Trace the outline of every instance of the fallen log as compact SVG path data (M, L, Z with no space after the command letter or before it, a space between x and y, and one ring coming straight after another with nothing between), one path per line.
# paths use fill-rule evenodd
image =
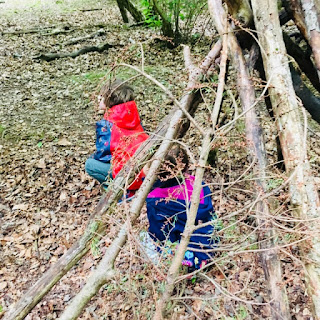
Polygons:
M241 102L245 115L246 139L249 152L252 159L256 159L257 163L254 167L254 171L257 176L255 190L257 199L261 193L266 193L266 183L267 159L262 134L262 130L256 112L252 107L255 103L255 92L243 55L242 51L233 32L228 32L228 41L229 49L235 69L238 71L237 84ZM264 221L270 216L268 203L264 201L258 201L256 208L258 218L257 222L260 227L259 234L259 239L270 239L266 242L263 242L263 249L268 249L261 253L265 275L270 291L270 305L273 319L291 319L290 314L287 295L284 287L281 288L278 284L282 282L282 274L279 256L274 243L276 237L275 230L271 229L271 224ZM227 30L231 30L226 18L226 14L223 8L221 0L209 0L209 10L218 31L221 37Z
M103 9L101 8L93 8L89 9L81 9L78 11L85 12L96 11L100 11Z
M51 29L56 27L57 26L53 26L49 27L40 29L39 28L35 28L24 30L8 31L4 31L0 33L3 35L18 35L25 34L40 33L48 31L46 30L51 30Z
M85 54L89 52L98 52L100 53L113 47L119 46L121 45L111 45L107 43L99 46L88 46L70 53L55 53L41 54L37 56L34 56L33 59L39 60L43 60L49 62L56 59L69 57L74 58L83 54Z

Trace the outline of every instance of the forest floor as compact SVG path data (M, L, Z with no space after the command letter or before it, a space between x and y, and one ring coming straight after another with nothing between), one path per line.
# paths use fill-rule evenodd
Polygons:
M0 317L72 244L81 234L101 195L100 187L83 171L86 158L94 152L95 133L94 122L102 116L97 113L96 97L99 87L115 64L121 62L139 66L142 60L142 44L145 69L180 98L188 80L184 65L181 47L169 50L160 40L157 31L143 27L123 25L117 8L112 1L85 0L60 0L43 2L38 0L1 2L0 31L0 75L1 79L0 102ZM255 227L250 212L223 222L224 214L232 212L251 201L252 193L249 184L250 178L241 180L231 188L223 190L222 182L235 181L249 166L243 136L243 122L239 121L227 137L222 137L217 143L219 154L216 167L206 172L206 181L212 188L214 205L225 229L221 236L221 241L234 246L242 254L231 256L223 252L218 254L219 263L206 273L215 283L198 275L195 283L183 280L177 287L171 309L171 319L270 319L270 309L267 303L267 292L262 269L259 265L259 256L253 251L258 247L252 232ZM144 209L139 222L132 232L130 240L117 259L117 276L99 292L79 319L151 319L155 302L164 285L153 275L162 273L139 253L138 231L148 228ZM66 275L26 318L29 319L56 319L74 295L84 284L88 275L100 259L126 214L126 208L120 207L109 220L110 226L106 235L77 266ZM158 87L141 77L133 80L143 127L151 133L172 107L172 103ZM293 319L310 319L309 299L305 292L302 266L295 257L298 249L294 246L288 248L290 255L283 255L284 271ZM48 62L37 59L40 54L52 52L72 52L86 46L106 44L113 46L103 53L91 52L74 58L62 58ZM204 38L191 48L196 64L206 55L212 40ZM184 139L196 158L201 140L196 131L191 129ZM274 160L274 125L269 118L263 124L269 131L269 152ZM206 105L202 105L196 117L200 124L207 124ZM96 32L101 29L105 32L98 36L71 44L66 42ZM116 68L116 77L125 78L135 75L130 69ZM270 178L270 189L282 183L284 178L279 172L279 176ZM319 161L320 150L314 137L313 162ZM283 233L281 239L288 242L296 240L295 234ZM225 103L225 114L231 110L231 103ZM164 261L163 268L167 268L170 261Z

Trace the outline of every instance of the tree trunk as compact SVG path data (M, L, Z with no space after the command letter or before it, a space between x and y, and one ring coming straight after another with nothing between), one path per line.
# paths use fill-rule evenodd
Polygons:
M269 91L272 105L277 124L281 146L288 175L294 174L289 184L291 199L291 203L300 219L319 219L320 215L320 204L318 194L306 155L306 136L303 135L303 130L299 116L298 106L293 87L284 43L278 15L277 5L276 1L269 0L263 1L252 0L252 4L255 23L260 43L263 48L263 59L264 67L267 79L270 83ZM320 240L318 235L318 223L307 221L306 223L311 233L313 232L314 236L309 244L309 252L306 253L305 260L307 273L306 275L308 291L314 306L315 318L320 320ZM305 246L301 251L305 253Z
M124 23L128 23L129 22L126 10L125 4L125 0L117 0L117 4L119 8L122 18Z
M126 8L132 16L134 18L135 22L139 22L144 21L144 18L141 12L132 4L130 0L123 0L125 3Z
M158 0L152 0L153 6L156 13L161 17L162 23L162 27L161 27L163 35L166 37L173 39L175 34L174 33L171 23L165 12L163 11L159 5Z
M129 22L127 14L126 10L127 11L128 11L137 23L145 20L142 14L130 1L131 0L117 0L117 2L124 24Z
M242 25L244 27L250 26L253 21L252 11L248 0L227 0L226 2L228 7L228 11L232 16L234 18L239 21Z
M228 37L229 49L235 69L238 70L237 84L244 113L245 111L246 135L247 144L252 159L256 159L257 164L254 170L257 177L256 182L256 196L258 197L262 191L264 194L266 191L265 179L266 181L267 160L261 128L254 108L255 100L255 91L249 75L243 55L235 36L232 32L228 32ZM262 263L266 279L269 285L272 317L274 319L291 319L290 315L288 301L286 291L277 284L282 282L282 272L278 252L274 247L274 239L276 239L275 231L271 229L271 224L265 221L270 215L268 203L261 201L257 204L256 212L258 217L257 222L260 226L259 239L271 239L263 244L263 249L269 249L261 253ZM227 21L226 14L223 8L221 0L209 0L209 9L219 34L223 35L226 31L231 29Z

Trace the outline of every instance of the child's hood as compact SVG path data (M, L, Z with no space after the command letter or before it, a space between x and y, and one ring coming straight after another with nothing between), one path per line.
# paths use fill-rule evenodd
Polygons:
M135 101L130 101L125 103L113 106L112 108L108 109L104 116L104 119L109 121L117 125L118 127L127 129L131 130L136 128L136 127L140 125L140 119L137 107Z

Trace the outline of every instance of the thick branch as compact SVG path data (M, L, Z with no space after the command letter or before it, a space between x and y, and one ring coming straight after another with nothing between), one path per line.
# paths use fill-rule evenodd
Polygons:
M283 33L283 37L288 54L293 57L301 69L309 79L312 84L317 91L320 92L320 84L317 71L311 59L309 54L306 53L293 41L291 39L284 31Z

